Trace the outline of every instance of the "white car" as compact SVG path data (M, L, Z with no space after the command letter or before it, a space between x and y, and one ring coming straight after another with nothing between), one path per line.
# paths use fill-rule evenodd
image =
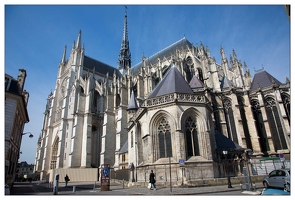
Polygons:
M285 185L288 185L288 182L290 187L290 170L288 169L277 169L272 171L263 179L263 184L265 188L285 188Z

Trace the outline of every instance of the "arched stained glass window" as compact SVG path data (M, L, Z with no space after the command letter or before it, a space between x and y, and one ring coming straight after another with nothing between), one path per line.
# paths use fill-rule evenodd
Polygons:
M186 136L186 140L187 156L189 157L194 156L198 156L200 155L198 139L197 128L196 122L193 118L189 117L188 117L185 123Z
M172 157L172 153L171 136L171 128L166 118L163 118L160 122L158 128L158 132L159 148L160 158L171 157Z

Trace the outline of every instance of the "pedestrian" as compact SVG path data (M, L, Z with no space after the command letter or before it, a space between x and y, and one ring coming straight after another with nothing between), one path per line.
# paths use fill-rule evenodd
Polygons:
M67 174L66 175L65 177L64 177L66 185L64 186L67 186L68 182L69 180L70 182L70 180Z
M153 171L152 169L149 177L149 183L151 184L151 188L150 189L154 188L155 191L156 189L155 181L156 183L155 177L155 173L154 175Z

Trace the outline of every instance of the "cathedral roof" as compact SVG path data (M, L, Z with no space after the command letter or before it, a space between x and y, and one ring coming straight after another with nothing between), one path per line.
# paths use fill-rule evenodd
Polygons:
M134 95L134 91L132 89L132 91L129 104L127 110L127 111L130 110L137 110L138 108L138 106Z
M150 57L146 59L146 63L149 64L155 64L157 61L159 57L161 60L165 57L167 58L171 56L172 53L175 53L176 49L180 49L179 50L183 48L191 47L192 45L185 37L184 38L165 48L157 53L156 53ZM131 73L133 74L137 74L139 70L143 65L143 62L141 62L135 65L131 68Z
M95 71L99 73L104 74L104 75L108 73L109 75L113 75L114 72L116 72L116 76L119 77L121 76L121 74L117 68L114 68L106 64L91 58L87 56L84 56L84 64L83 62L84 67L92 71L94 67L95 69Z
M203 88L204 87L204 83L201 81L194 75L191 80L189 84L190 87L193 88Z
M127 153L128 151L128 141L127 139L125 143L119 151L121 153Z
M230 151L237 150L243 150L245 149L234 142L230 139L225 136L220 132L216 130L215 129L215 133L216 149L217 151L226 150L232 150Z
M230 88L232 85L229 79L225 76L224 76L222 80L221 85L220 84L221 89L228 88Z
M255 73L251 86L251 91L252 91L256 90L259 86L262 89L270 86L274 83L281 85L282 83L275 78L267 72L262 69Z
M180 73L178 69L173 65L154 89L151 93L148 98L152 98L168 94L176 93L193 94L195 94L194 93L188 84Z

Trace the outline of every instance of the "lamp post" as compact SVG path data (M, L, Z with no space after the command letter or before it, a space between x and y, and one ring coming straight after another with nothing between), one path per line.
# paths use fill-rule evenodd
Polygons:
M29 138L33 138L34 137L32 133L31 135L31 132L24 132L26 133L22 133L22 135L30 134L29 137Z
M226 150L224 150L223 153L225 157L227 166L226 169L227 173L228 187L229 188L233 188L231 184L229 172L228 167L228 162L227 157L228 151Z

